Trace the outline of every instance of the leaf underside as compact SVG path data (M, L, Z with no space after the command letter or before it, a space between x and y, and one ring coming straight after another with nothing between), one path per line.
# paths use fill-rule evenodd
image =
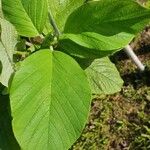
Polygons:
M0 60L2 64L2 71L0 75L0 82L7 87L8 87L8 85L10 77L14 70L13 69L13 54L15 46L17 42L17 36L16 31L12 25L7 21L3 19L0 19L1 28L2 30L1 34L0 51Z

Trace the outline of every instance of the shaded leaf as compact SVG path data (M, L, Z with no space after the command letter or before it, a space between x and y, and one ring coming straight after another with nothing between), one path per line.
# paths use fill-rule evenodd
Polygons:
M110 36L105 36L92 32L84 32L80 34L63 34L60 38L59 45L62 50L67 53L71 55L80 57L81 58L98 58L106 56L110 54L111 54L117 50L122 48L125 44L129 42L129 38L132 39L130 34L125 34L125 32L123 37L123 33L119 34L118 35L117 37L116 35ZM118 42L119 35L120 37L121 35L120 41Z
M120 76L119 73L116 68L114 64L112 63L111 62L108 57L106 57L99 59L95 59L93 63L85 70L89 78L90 84L91 84L92 92L95 94L113 94L120 91L122 87L123 83L123 81Z
M8 87L8 84L10 77L14 70L13 69L13 54L15 46L17 42L17 37L16 32L13 26L7 21L3 19L0 19L1 27L2 30L1 34L0 51L0 60L2 64L2 71L0 77L0 82L4 85Z
M20 150L20 148L14 136L12 129L11 120L12 120L10 112L10 106L9 101L10 103L8 95L6 96L2 96L0 93L0 149L3 150ZM0 86L1 87L1 84ZM1 89L3 88L0 88Z

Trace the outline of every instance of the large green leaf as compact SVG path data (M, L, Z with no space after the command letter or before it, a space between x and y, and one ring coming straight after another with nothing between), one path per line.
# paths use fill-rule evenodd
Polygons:
M55 21L61 31L63 31L64 26L67 18L73 11L84 3L84 0L48 0L49 4L49 8L51 13L52 14Z
M19 143L23 149L28 150L34 149L39 150L67 150L79 136L85 124L88 115L90 104L91 94L88 82L86 76L84 72L74 60L69 56L61 52L46 50L42 50L35 53L22 62L21 67L14 77L10 91L11 106L13 119L13 129L16 137Z
M0 51L0 60L2 64L2 71L0 75L0 81L3 85L8 86L8 84L10 77L14 70L13 69L13 54L15 46L17 42L17 36L16 31L12 25L7 21L3 19L0 19L1 29L2 30L1 34Z
M104 57L106 58L96 59L95 59L93 63L85 70L89 78L90 84L91 84L92 92L95 94L112 94L117 92L121 90L123 83L123 81L120 76L118 71L117 70L114 64L112 63L111 62L108 57Z
M108 36L117 34L121 32L123 32L133 34L139 32L145 23L148 23L150 19L150 10L145 8L141 6L137 3L135 1L129 0L100 0L101 1L97 1L89 2L83 5L72 13L69 17L66 23L65 28L65 33L79 33L77 34L84 32L95 32L104 35Z
M21 35L29 37L33 37L38 35L43 31L47 17L48 9L47 0L9 0L2 0L2 9L5 16L15 27L19 33Z
M68 33L65 37L65 39L62 38L61 45L68 43L66 42L71 42L77 45L78 43L78 51L83 51L82 47L90 48L91 50L88 51L87 50L87 55L89 54L90 55L89 51L91 52L92 48L94 52L95 51L99 50L99 55L101 51L106 51L117 50L122 48L126 46L132 39L135 35L137 33L147 24L149 23L150 17L150 10L145 8L141 6L137 3L131 0L101 0L99 1L95 1L89 2L83 5L73 12L69 17L65 25L64 33ZM65 51L67 51L65 47Z

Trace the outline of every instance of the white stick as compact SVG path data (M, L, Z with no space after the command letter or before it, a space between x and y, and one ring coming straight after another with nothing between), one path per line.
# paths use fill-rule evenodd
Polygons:
M144 71L145 69L145 67L142 63L134 52L130 45L127 45L124 49L124 50L127 54L132 60L136 65L140 71Z

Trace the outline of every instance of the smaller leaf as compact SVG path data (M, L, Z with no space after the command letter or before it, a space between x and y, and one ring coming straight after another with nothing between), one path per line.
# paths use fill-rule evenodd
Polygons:
M10 61L13 61L13 51L15 47L15 46L17 43L17 33L13 25L7 21L3 19L1 19L0 22L2 31L1 34L1 39L2 43L6 50L8 55L10 56L8 57L12 60Z
M0 43L0 59L2 63L3 67L2 66L2 71L0 77L0 81L4 86L8 87L8 83L11 75L13 72L13 67L9 58L8 57L7 53L5 52L6 50L3 46L1 42Z
M15 46L17 42L17 36L16 31L12 25L7 21L3 19L0 19L1 27L2 30L1 34L0 51L0 60L2 64L2 71L0 77L0 82L7 87L8 87L8 84L10 77L14 70L13 69L13 53Z
M13 24L20 35L30 37L34 37L39 35L43 30L46 22L48 11L48 7L47 0L9 0L2 0L2 9L5 17Z
M89 78L90 84L91 84L92 92L95 94L112 94L117 92L120 91L123 84L123 81L120 76L119 73L116 68L114 64L110 61L108 57L104 57L106 58L96 59L95 59L93 63L85 70Z

